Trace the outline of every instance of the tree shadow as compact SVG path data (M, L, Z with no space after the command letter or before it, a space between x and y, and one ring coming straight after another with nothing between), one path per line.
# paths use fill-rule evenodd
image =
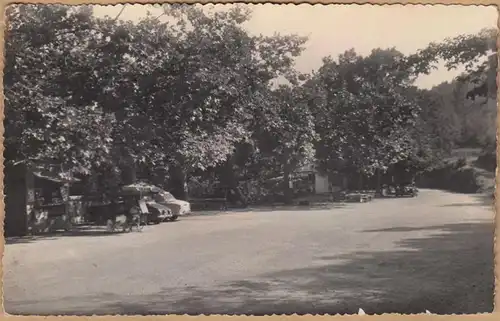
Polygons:
M137 314L142 315L161 314L242 314L253 315L278 314L355 314L361 307L367 314L396 313L422 313L427 310L437 314L463 314L486 313L493 311L494 276L493 271L493 243L494 225L489 223L453 224L420 228L405 227L367 231L364 233L384 233L427 230L436 233L428 237L406 239L398 243L397 251L362 251L341 255L317 257L309 267L278 271L246 279L203 287L189 286L163 289L155 294L133 296L108 294L91 298L87 300L99 300L101 305L99 309L67 306L69 314ZM73 298L73 302L85 302L88 298Z
M489 193L485 194L481 193L483 194L477 194L473 196L474 202L462 203L454 203L442 205L440 206L444 207L479 207L477 206L489 207L493 208L495 204L495 200L493 195Z
M112 232L107 230L106 227L97 226L89 225L84 225L80 226L73 226L72 231L60 231L48 232L30 236L12 237L5 238L5 245L17 244L30 243L42 240L56 240L62 237L86 237L93 236L97 237L116 236L124 234L123 232L117 231Z
M349 205L345 203L335 202L325 202L323 203L313 203L305 205L284 205L280 204L274 205L264 205L252 206L247 208L233 209L229 209L229 212L263 212L286 211L307 211L328 210L333 209L344 208Z
M441 207L477 207L478 205L481 206L485 206L485 204L475 203L453 203L451 204L441 205Z
M474 198L481 204L485 206L494 206L495 204L495 200L494 191L490 193L483 193L475 195Z

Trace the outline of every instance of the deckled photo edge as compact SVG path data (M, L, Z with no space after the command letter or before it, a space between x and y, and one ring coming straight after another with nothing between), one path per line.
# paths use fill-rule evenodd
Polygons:
M495 238L494 242L495 254L495 296L494 300L495 312L472 315L433 315L430 311L426 313L409 315L389 314L375 315L364 315L361 306L359 314L343 315L299 315L295 314L285 315L269 315L256 317L251 315L168 315L128 316L115 315L103 316L20 316L10 315L7 311L3 311L2 319L10 319L15 318L19 320L64 319L70 320L83 319L93 319L106 320L111 318L115 319L142 319L187 320L191 318L214 320L219 319L246 320L250 318L265 320L318 320L350 318L352 320L398 320L402 317L414 320L458 320L462 319L473 320L496 320L500 311L500 296L497 291L500 284L500 238L497 237L500 229L500 218L497 214L500 210L500 194L498 174L498 165L497 165L495 193ZM230 4L234 3L257 4L299 4L321 5L338 4L381 5L465 5L500 6L500 0L453 0L449 1L429 0L390 1L378 0L370 0L366 1L360 0L298 0L244 1L176 0L169 1L161 0L156 1L146 0L127 1L117 0L47 0L43 1L23 0L14 1L5 0L0 3L3 12L1 28L1 39L0 50L4 50L5 12L7 6L13 4L60 4L75 5L90 4L111 6L123 4L185 3L190 4ZM0 83L1 94L0 108L2 123L0 127L0 138L2 155L0 157L2 161L0 174L2 190L4 185L3 160L4 123L3 125L4 113L3 79ZM497 113L497 162L500 166L498 158L500 154L500 113ZM0 201L0 218L2 222L1 230L4 231L3 222L5 212L3 195ZM497 110L500 110L500 86L497 92ZM2 53L0 61L3 77L4 58ZM4 239L2 237L2 244L0 252L2 256L5 248ZM3 263L0 267L0 275L3 275ZM500 77L497 71L497 84L500 83ZM500 28L500 16L496 27ZM3 308L3 285L2 287L2 310ZM496 45L500 45L500 34ZM497 54L500 62L500 53Z

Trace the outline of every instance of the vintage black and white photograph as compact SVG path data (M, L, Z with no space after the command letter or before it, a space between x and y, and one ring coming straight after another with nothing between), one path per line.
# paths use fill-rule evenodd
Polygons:
M92 5L22 4L7 6L5 34L4 107L4 223L3 288L5 312L12 315L106 315L225 314L240 315L303 314L471 314L492 312L494 287L494 199L496 159L496 129L497 10L494 6L346 5L155 4Z

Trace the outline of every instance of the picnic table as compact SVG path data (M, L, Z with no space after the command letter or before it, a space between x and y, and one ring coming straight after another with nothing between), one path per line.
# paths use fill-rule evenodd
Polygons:
M363 203L371 201L373 199L373 195L369 193L351 192L353 193L347 193L345 198L347 202L356 202Z

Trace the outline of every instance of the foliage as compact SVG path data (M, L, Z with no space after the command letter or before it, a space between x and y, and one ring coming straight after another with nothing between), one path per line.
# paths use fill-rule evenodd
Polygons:
M226 12L207 13L196 7L186 6L165 6L165 14L171 18L166 22L150 16L136 24L109 18L96 18L89 7L74 8L56 5L46 6L20 5L9 9L9 35L6 50L7 68L5 72L7 123L6 130L7 160L15 161L29 158L58 160L74 170L87 173L106 166L131 167L144 163L159 167L172 166L182 171L204 170L224 163L233 152L237 144L251 139L252 119L255 112L267 98L271 79L290 72L294 57L300 54L305 39L294 36L250 36L241 26L249 17L249 13L237 7Z
M314 123L314 119L309 110L300 87L290 87L283 85L278 88L270 92L270 107L265 114L261 115L261 119L262 125L255 128L254 134L256 137L259 149L266 155L273 155L279 159L279 163L284 165L288 164L294 169L307 163L311 162L314 154L313 149L313 145L315 138Z
M494 42L495 31L486 30L476 35L461 36L430 46L408 57L393 49L376 49L364 58L351 49L335 59L325 58L322 67L311 75L301 75L294 68L294 59L301 54L307 39L293 35L258 36L249 34L244 27L252 13L239 6L223 11L211 12L187 5L164 5L161 17L148 16L137 23L121 21L116 17L96 18L90 7L20 5L9 7L5 56L5 156L7 163L28 160L56 162L71 171L81 173L96 185L109 190L126 181L135 180L135 171L160 184L171 178L180 189L187 179L202 186L211 181L264 194L279 193L276 183L264 185L282 176L281 190L289 193L288 183L301 166L315 162L326 172L346 171L371 176L378 170L386 171L397 166L419 172L437 163L443 153L464 142L491 145L495 138L491 123L479 119L492 120L495 112L490 106L479 111L471 111L478 102L467 102L467 98L494 93L492 80L496 69ZM446 60L448 69L466 64L466 72L459 80L427 90L419 90L412 85L418 75L430 72L439 60ZM275 79L287 79L288 85L274 86Z
M454 147L486 147L494 144L496 137L496 100L490 99L485 103L479 100L473 100L467 99L467 95L474 85L455 80L449 83L443 83L430 89L427 93L429 101L425 108L426 116L426 123L433 126L435 135L439 136L443 144L447 144L447 151Z
M338 62L330 58L325 60L316 77L318 83L324 91L324 104L316 106L317 130L321 138L318 145L318 158L323 162L323 166L335 170L349 170L371 175L378 169L385 170L391 165L409 157L411 140L408 129L415 126L420 106L409 94L412 89L412 72L406 68L403 55L394 49L384 50L377 49L366 57L361 57L351 50L339 56Z
M90 11L85 7L75 10L62 6L29 6L9 7L7 14L9 18L6 32L8 36L5 51L6 67L4 71L5 101L5 112L6 116L5 131L6 160L11 162L30 159L41 160L56 160L64 163L75 170L88 171L91 163L103 162L109 156L111 137L110 128L114 122L113 116L102 113L101 107L88 100L75 103L72 94L65 91L65 87L59 87L61 75L72 75L74 70L67 66L74 53L79 52L78 39L85 39L89 36L87 29L92 20ZM81 87L81 82L74 83L70 76L65 80L76 87Z
M427 73L437 66L435 64L441 60L445 60L445 66L449 69L456 69L460 67L465 67L465 72L458 78L463 82L473 84L473 88L468 91L467 98L474 99L477 97L496 98L496 73L498 62L496 43L497 41L497 29L485 29L477 34L461 35L453 38L449 38L440 43L432 43L426 48L419 51L415 54L411 56L409 60L417 66L420 71Z

